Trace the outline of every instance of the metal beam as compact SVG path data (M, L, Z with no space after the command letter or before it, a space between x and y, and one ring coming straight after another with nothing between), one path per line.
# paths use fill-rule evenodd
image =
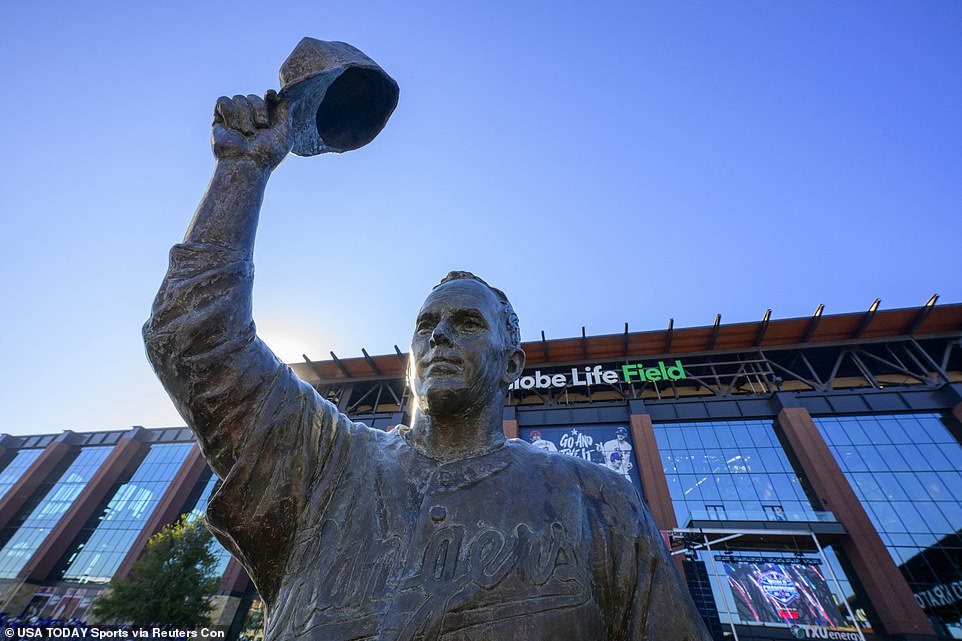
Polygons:
M801 341L804 343L809 341L814 333L820 322L824 308L824 304L819 304L819 305L811 318L809 322L804 335Z
M361 351L362 351L363 356L368 364L377 376L381 376L382 374L374 361L368 353L365 348L362 347Z
M915 364L919 371L923 371L928 373L928 369L924 363L913 353L912 346L913 346L911 342L908 342L901 346L909 359Z
M810 535L812 530L808 522L797 521L800 526L798 529L744 529L722 528L673 528L667 532L671 534L679 533L684 534L715 534L725 536L731 535L746 536L771 536L794 537L801 535ZM711 544L717 544L720 540L710 541ZM793 522L787 521L783 523L791 523Z
M542 329L540 333L541 335L541 342L543 354L544 361L547 362L549 361L545 332Z
M666 354L670 353L671 346L673 335L673 318L670 318L669 321L666 336L666 340L664 350L663 350Z
M847 350L841 350L838 354L833 367L825 383L826 389L831 390L834 386L834 380L846 354L848 353Z
M354 385L349 383L340 386L337 398L337 405L339 412L344 413L348 412L348 404L353 393Z
M716 395L721 396L725 395L726 393L725 389L722 384L721 379L717 371L716 367L714 363L709 364L711 371L716 383L716 387L718 391Z
M366 400L377 388L379 386L375 385L362 394L360 398L349 406L346 413L352 412L358 408L362 402ZM372 406L372 414L377 407Z
M318 383L320 386L320 382L324 380L324 378L319 367L305 354L301 353L304 360L313 372L317 375L319 380Z
M754 344L755 347L759 347L761 343L768 328L771 314L771 309L767 309L765 313L758 331Z
M946 383L951 383L952 381L945 371L940 366L916 340L913 338L909 340L909 345L914 346L927 362L942 379Z
M903 369L908 370L908 368L901 358L897 355L893 349L891 344L885 344L884 347L885 349L895 362Z
M671 553L673 556L684 553L691 550L692 551L704 548L706 548L706 543L691 543L684 548ZM731 534L715 540L708 543L708 549L710 549L710 544L716 544L729 541L744 536L740 532L735 534ZM670 530L669 534L681 531L679 530ZM692 532L701 532L701 530L692 530ZM687 529L684 533L688 533Z
M905 330L904 334L910 334L914 333L927 317L934 306L939 296L938 294L933 294L930 298L920 310L909 326Z
M943 350L943 354L940 365L943 370L947 370L952 350L956 343L955 341L947 341Z
M918 380L923 383L927 382L928 376L928 372L919 373L913 372L905 367L900 363L897 364L865 350L857 350L853 350L853 355L857 355L864 356L880 363L908 377Z
M395 344L394 347L397 357L399 361L402 366L406 371L407 365L407 358L408 358L405 354L401 352L400 348ZM404 378L402 375L402 379Z
M398 406L403 409L402 400L398 396L396 392L394 391L392 385L388 382L383 383L388 390Z
M352 376L351 374L341 362L333 351L329 351L330 354L335 364L341 373L345 375L346 377L351 378Z
M717 314L714 322L711 336L708 347L708 352L714 349L719 331L721 318L721 313Z
M780 364L773 360L765 358L771 367L777 368L790 376L793 380L802 382L808 385L813 389L818 389L818 382L806 378L791 369Z
M859 338L868 327L875 316L880 302L880 298L876 298L868 310L864 313L860 322L853 335L853 338Z
M870 370L859 357L858 350L850 350L851 360L855 363L856 367L873 388L879 388L880 384L879 383Z
M811 374L813 378L818 384L816 389L825 389L825 386L818 374L809 360L803 351L799 351L799 355L801 359L808 369Z
M744 374L745 368L745 364L741 363L738 369L734 375L733 375L725 389L727 389L726 395L730 395L734 393L738 379Z
M696 388L696 390L703 387L710 392L715 396L719 396L721 394L721 390L717 387L713 386L709 383L703 378L689 374L687 377L687 380L693 381L699 384L700 387Z

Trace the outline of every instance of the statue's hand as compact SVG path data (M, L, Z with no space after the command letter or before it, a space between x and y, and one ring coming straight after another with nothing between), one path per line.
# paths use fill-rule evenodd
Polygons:
M289 121L290 117L289 105L270 89L262 99L257 95L222 97L216 102L212 135L212 145L215 157L219 160L236 159L249 159L265 170L272 171L289 153L293 144L293 136Z

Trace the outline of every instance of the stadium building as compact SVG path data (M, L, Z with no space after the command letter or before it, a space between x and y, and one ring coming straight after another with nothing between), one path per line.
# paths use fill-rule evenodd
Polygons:
M809 318L730 324L650 331L593 336L525 342L528 361L523 377L510 389L504 420L505 433L561 455L579 456L613 469L644 496L715 639L962 639L962 305L935 305L935 297L920 308L881 311L877 301L864 313L823 315L821 307ZM150 535L185 512L201 511L215 482L188 429L133 429L128 430L0 438L0 612L55 618L89 618L92 599L115 578L129 573ZM297 374L349 416L383 430L408 421L407 355L397 348L395 354L323 360L292 364ZM259 603L242 566L220 549L221 590L215 597L217 621L238 634Z

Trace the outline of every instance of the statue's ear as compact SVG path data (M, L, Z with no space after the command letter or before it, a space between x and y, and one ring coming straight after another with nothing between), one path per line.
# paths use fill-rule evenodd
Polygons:
M525 352L519 348L515 348L510 351L506 364L503 381L506 385L510 385L516 381L522 374L526 360Z

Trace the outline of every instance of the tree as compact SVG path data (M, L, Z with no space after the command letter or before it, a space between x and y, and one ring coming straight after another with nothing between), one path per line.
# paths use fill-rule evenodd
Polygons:
M102 594L94 605L94 615L105 621L114 620L128 622L138 626L157 625L183 628L209 625L209 614L212 607L208 598L218 588L218 578L212 574L217 561L211 550L213 539L206 527L199 521L183 514L178 521L167 526L150 538L145 553L133 566L129 578L115 579L111 589Z
M262 640L264 623L263 612L263 603L260 601L253 602L246 618L244 629L241 635L241 639L256 640Z

